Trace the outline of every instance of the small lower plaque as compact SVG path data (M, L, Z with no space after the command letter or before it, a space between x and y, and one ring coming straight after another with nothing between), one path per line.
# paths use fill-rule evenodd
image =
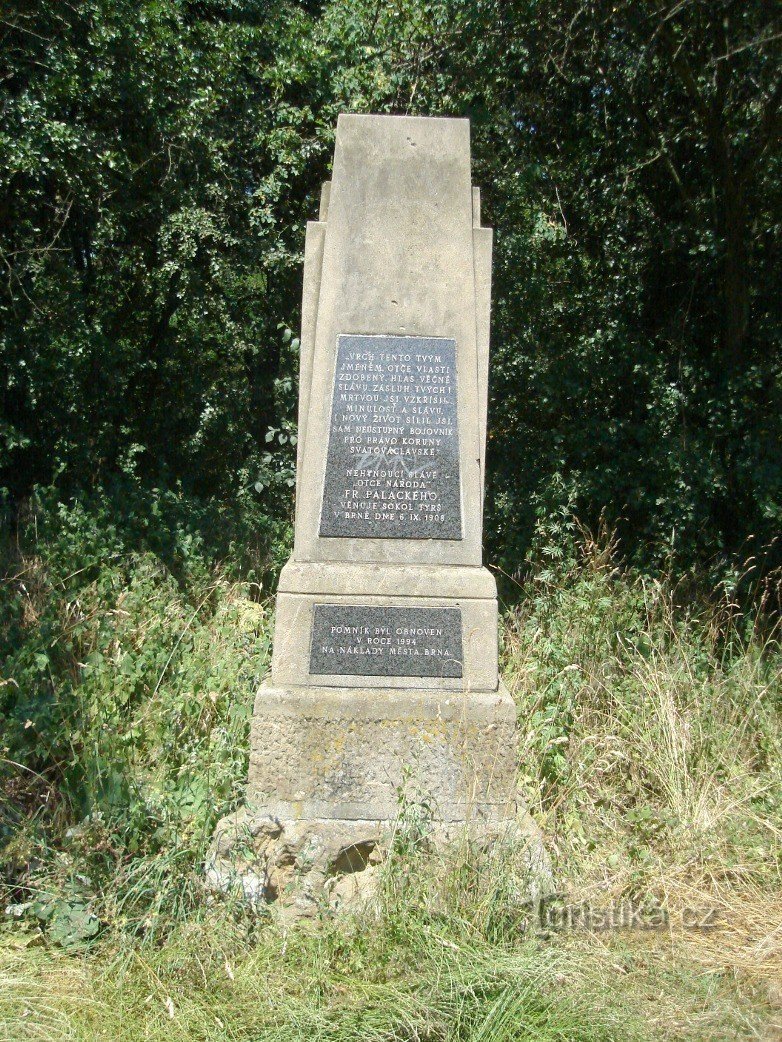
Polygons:
M462 648L461 613L460 608L375 606L318 604L314 606L310 661L310 673L322 675L462 678Z

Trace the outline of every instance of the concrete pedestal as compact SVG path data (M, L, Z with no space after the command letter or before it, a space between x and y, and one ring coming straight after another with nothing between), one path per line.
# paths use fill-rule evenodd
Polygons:
M263 686L258 692L252 727L247 804L260 814L283 818L301 818L392 823L403 805L406 794L421 793L439 821L480 823L507 820L515 813L515 705L504 687L493 693L470 694L370 688L332 689L316 687L295 689Z
M482 518L488 388L492 231L481 224L479 191L471 186L469 126L466 120L346 115L338 120L332 181L324 186L319 220L308 225L304 265L294 551L280 577L271 676L255 700L246 808L219 827L209 871L218 886L237 882L248 896L271 899L297 890L312 907L329 880L371 874L398 822L411 814L427 826L431 842L441 844L465 832L481 844L517 827L515 707L499 679L496 583L482 564Z
M438 849L465 838L483 847L519 833L515 792L515 706L506 689L477 694L385 689L282 688L263 685L257 695L251 733L251 755L246 807L219 825L208 869L212 884L239 892L252 901L284 899L284 915L296 917L370 895L396 829L416 824L426 845ZM523 846L529 856L540 857L539 841L527 823Z

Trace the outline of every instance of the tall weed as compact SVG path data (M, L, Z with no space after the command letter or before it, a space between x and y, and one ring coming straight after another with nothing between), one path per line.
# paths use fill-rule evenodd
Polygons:
M44 916L58 895L67 894L67 909L79 901L106 922L149 929L163 912L177 917L201 894L196 872L216 819L238 802L246 770L248 725L253 692L267 668L272 620L263 605L249 601L247 586L228 580L191 541L180 545L175 569L149 549L130 549L121 535L88 512L62 509L54 532L15 553L8 552L7 576L0 592L4 659L0 706L2 723L0 820L5 883L16 905L32 901Z
M503 634L503 670L518 702L521 733L521 783L524 796L553 844L562 873L585 884L584 872L596 885L611 878L642 889L654 883L670 886L674 877L706 886L731 873L750 885L778 886L782 861L782 662L775 628L761 628L722 599L690 598L682 605L675 582L619 570L610 538L573 540L568 553L534 572L519 606L508 615Z

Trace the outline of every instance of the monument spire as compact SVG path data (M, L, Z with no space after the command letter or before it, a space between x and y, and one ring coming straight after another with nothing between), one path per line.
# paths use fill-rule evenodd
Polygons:
M220 829L213 872L237 872L230 853L237 830L248 829L256 860L238 871L244 888L269 897L298 882L297 900L315 902L319 886L349 848L377 858L399 809L400 786L411 781L433 810L432 832L443 841L464 827L480 838L489 838L515 817L515 706L498 678L496 585L481 559L492 232L480 226L480 193L471 186L469 123L460 119L346 115L338 120L332 182L324 186L319 220L307 228L302 319L295 540L293 556L280 575L270 680L260 688L255 702L246 808Z

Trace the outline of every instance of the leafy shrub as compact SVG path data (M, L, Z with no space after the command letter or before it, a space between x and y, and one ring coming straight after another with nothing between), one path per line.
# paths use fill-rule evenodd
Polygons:
M83 902L124 879L121 910L98 900L101 916L125 919L190 899L181 879L202 855L217 817L235 805L246 773L247 731L252 695L267 667L271 624L264 605L249 600L250 586L228 580L224 570L209 563L198 530L179 524L165 525L153 508L145 517L128 512L120 529L103 501L92 506L38 505L21 536L29 539L37 526L38 540L9 556L9 575L0 592L4 668L1 692L3 810L0 819L8 885L22 884L19 897L36 888L36 865L46 865L44 875ZM176 517L179 504L161 496L165 508Z

